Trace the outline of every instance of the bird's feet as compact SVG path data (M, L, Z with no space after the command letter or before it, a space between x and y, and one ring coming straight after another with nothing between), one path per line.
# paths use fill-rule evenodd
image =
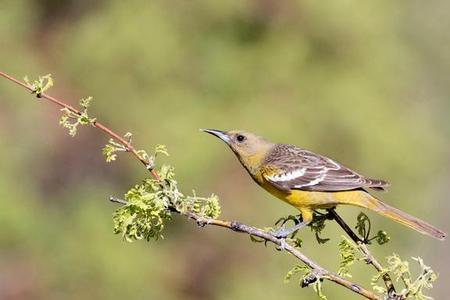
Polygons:
M271 232L276 238L280 239L284 239L306 225L308 224L304 222L300 222L295 225L291 227L287 228L286 227L284 224L279 227L278 229Z
M283 225L278 228L278 229L271 231L271 234L277 238L279 239L283 239L287 237L291 232L288 230L287 230L285 225Z

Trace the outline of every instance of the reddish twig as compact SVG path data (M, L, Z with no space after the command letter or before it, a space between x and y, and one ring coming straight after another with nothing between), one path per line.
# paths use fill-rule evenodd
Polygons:
M93 121L92 125L105 133L118 142L124 146L127 152L131 152L149 171L154 179L159 181L160 179L158 173L152 168L154 167L142 157L139 154L132 144L118 134L113 131L109 128L101 123L96 121ZM82 112L72 106L67 104L60 100L56 98L45 93L41 93L37 96L40 98L43 98L53 103L62 108L65 108L74 113L80 116ZM0 70L0 75L8 80L17 84L25 88L31 92L35 92L33 87L1 71Z

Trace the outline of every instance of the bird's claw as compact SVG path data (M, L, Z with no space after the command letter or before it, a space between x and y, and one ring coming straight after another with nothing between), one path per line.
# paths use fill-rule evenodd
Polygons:
M301 222L299 223L296 224L296 225L289 228L286 228L285 225L280 226L277 230L271 232L273 236L274 236L279 239L284 239L286 238L297 231L301 228L308 224L309 223Z
M284 239L291 233L290 230L286 229L287 228L283 225L276 230L271 231L271 234L277 238L278 239Z

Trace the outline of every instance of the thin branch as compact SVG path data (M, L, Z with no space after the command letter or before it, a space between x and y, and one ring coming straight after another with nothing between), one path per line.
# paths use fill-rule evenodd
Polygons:
M124 205L128 204L126 203L128 202L122 199L117 198L112 196L111 197L110 195L109 200L114 203L118 203Z
M306 256L295 247L289 243L284 239L278 238L271 233L264 230L235 221L228 221L202 217L195 214L189 211L183 212L175 210L178 213L194 220L199 226L203 227L208 225L212 226L216 226L229 229L236 232L245 233L251 236L257 237L272 243L277 246L277 249L286 251L298 259L310 268L315 276L306 286L312 283L316 280L325 279L340 285L368 299L375 300L380 300L381 298L371 291L338 275L338 274L329 271L319 265L318 263ZM110 196L109 201L122 204L128 204L125 200Z
M382 266L371 253L367 247L367 243L356 234L350 227L339 215L334 209L329 209L328 211L334 219L347 234L359 247L358 248L362 253L366 262L374 267L378 272L382 272L384 269ZM388 273L383 273L382 278L387 288L388 296L395 297L396 290L392 280Z
M350 227L337 213L335 210L336 209L328 209L328 211L336 222L341 226L341 227L356 244L363 243L364 243L363 239L360 238Z
M278 249L286 251L301 261L309 267L315 277L304 285L312 284L315 280L326 279L340 285L368 299L375 300L381 299L381 297L359 285L344 278L333 272L328 271L306 256L295 247L284 240L286 239L279 239L270 233L258 228L250 226L234 221L227 221L201 217L191 212L182 212L176 211L176 212L196 221L198 225L204 226L209 225L227 228L236 232L245 233L249 235L261 238L276 245ZM99 122L95 121L93 125L123 145L127 151L132 153L150 172L152 176L155 180L160 181L160 177L150 164L144 158L140 156L136 149L131 144L131 143L123 138L118 134ZM80 111L64 102L45 93L40 93L37 97L45 99L55 104L60 107L65 108L78 115L82 115ZM14 83L25 88L31 92L35 92L32 86L22 82L0 70L0 76L1 76ZM128 202L114 197L109 197L110 201L122 204L126 204Z
M160 180L159 176L151 164L142 157L132 145L132 144L109 128L101 123L96 121L91 124L105 133L112 138L123 145L127 152L131 152L146 168L151 174L154 179L159 181ZM60 100L56 98L45 93L40 93L37 98L42 98L47 100L53 103L62 108L65 108L74 113L80 116L82 112L72 106L67 104ZM23 87L31 92L35 92L34 91L33 87L1 71L0 70L0 75L10 81L18 85Z

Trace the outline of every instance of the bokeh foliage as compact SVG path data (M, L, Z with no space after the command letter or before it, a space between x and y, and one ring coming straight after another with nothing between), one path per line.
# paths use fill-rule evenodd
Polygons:
M263 227L293 210L256 188L229 151L216 141L199 133L198 128L238 128L251 130L275 140L296 144L333 157L364 174L389 180L392 184L389 194L379 194L386 201L450 231L444 216L448 208L450 105L449 3L441 0L432 3L383 1L370 3L354 1L323 2L311 1L105 1L5 0L0 8L0 54L4 59L1 68L18 76L52 73L57 86L52 92L75 101L87 95L95 95L96 102L92 113L122 132L132 131L139 148L150 149L157 143L166 144L171 151L171 164L177 167L177 177L183 190L194 187L203 194L217 193L222 198L223 218L236 219ZM293 264L291 258L273 254L259 245L249 243L247 238L211 229L198 229L184 220L175 219L167 233L170 238L152 245L123 243L112 234L111 214L115 207L106 200L107 194L121 193L146 175L141 166L126 158L113 165L105 164L100 152L106 140L84 127L72 141L57 124L58 111L43 105L8 83L0 81L0 164L3 171L0 175L0 272L4 278L0 298L11 299L154 299L252 299L297 298L299 294L313 297L313 291L299 290L296 284L283 285L281 278ZM448 247L371 214L371 220L388 230L393 240L383 248L373 247L375 254L383 258L395 249L403 257L420 255L446 279L450 276L449 260L444 254ZM341 231L328 225L326 236L337 237L320 247L308 231L300 234L305 243L304 251L324 265L337 270L339 262L327 253L336 253ZM323 290L332 299L349 295L346 291L324 283ZM370 277L365 267L352 267L352 274L370 284ZM432 294L439 299L449 291L439 280ZM353 221L359 210L342 207L343 215Z

